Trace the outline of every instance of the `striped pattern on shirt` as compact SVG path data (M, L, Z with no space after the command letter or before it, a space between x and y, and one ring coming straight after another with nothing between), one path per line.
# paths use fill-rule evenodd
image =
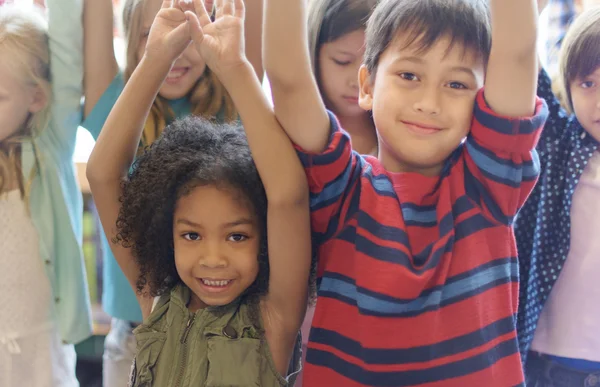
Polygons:
M377 159L352 152L349 138L332 115L330 144L322 154L316 155L297 150L306 170L311 192L311 216L314 240L319 254L318 276L319 280L318 301L309 340L304 382L308 386L512 386L524 384L515 330L518 294L518 268L512 224L516 214L535 184L539 171L538 159L534 149L547 114L545 104L538 99L534 118L508 119L494 114L486 104L481 90L478 95L471 132L466 141L450 158L441 177L432 178L413 173L391 173L386 171Z

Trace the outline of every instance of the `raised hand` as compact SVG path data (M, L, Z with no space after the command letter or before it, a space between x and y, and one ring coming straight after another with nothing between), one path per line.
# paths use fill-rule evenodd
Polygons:
M245 14L244 4L242 0L216 0L215 4L216 10L215 21L212 22L206 10L203 0L193 0L193 4L181 3L189 20L191 36L193 41L209 68L219 76L224 76L229 71L233 71L241 65L245 65L247 61L245 56L243 27Z
M154 20L150 29L145 51L145 55L155 61L167 61L172 64L183 52L191 42L189 23L182 7L183 2L179 0L163 0L162 5Z

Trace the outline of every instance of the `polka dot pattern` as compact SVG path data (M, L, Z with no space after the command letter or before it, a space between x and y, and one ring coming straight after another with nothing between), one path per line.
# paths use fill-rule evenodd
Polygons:
M526 355L532 343L535 329L543 307L556 281L568 254L570 243L570 211L575 188L588 162L599 145L593 138L586 133L574 116L569 116L562 108L552 92L550 78L542 69L538 82L538 96L545 99L548 105L550 114L537 148L540 160L541 170L539 181L516 219L515 230L519 255L520 277L520 287L517 329L523 364L526 360Z

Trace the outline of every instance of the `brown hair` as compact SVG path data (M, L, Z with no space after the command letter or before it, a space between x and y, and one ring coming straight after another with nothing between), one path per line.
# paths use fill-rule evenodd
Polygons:
M233 102L224 87L215 74L207 67L188 97L192 106L192 114L198 116L214 119L219 113L223 114L224 120L228 122L237 119L237 114ZM124 0L122 12L122 28L126 42L126 67L124 73L125 83L130 78L139 61L138 54L138 48L142 34L143 15L145 0ZM151 144L163 131L167 123L175 117L166 100L159 95L154 102L146 122L142 136L142 142L144 146Z
M310 52L313 71L315 78L320 85L318 66L320 49L323 44L332 42L349 33L365 27L366 22L371 14L377 0L310 0L308 7L308 41Z
M418 45L417 50L423 52L428 50L441 38L447 35L450 39L449 51L456 44L462 45L466 51L470 49L483 56L486 63L489 56L491 45L491 25L489 11L486 0L382 0L377 6L367 24L366 38L365 64L371 76L375 74L380 57L400 32L409 34L405 48L414 44Z
M559 68L560 75L559 80L559 88L564 98L564 103L569 111L573 112L572 98L570 85L574 80L584 78L593 73L600 65L600 7L587 10L577 17L569 29L562 44L560 53Z
M27 182L23 182L20 164L20 149L23 141L32 140L42 132L48 124L50 112L51 87L50 80L50 59L47 22L39 7L19 5L1 5L0 10L0 55L4 58L8 58L7 63L11 68L16 77L20 78L24 85L31 85L39 88L44 93L47 100L46 107L35 113L31 113L20 131L0 143L0 194L4 191L6 187L12 183L12 177L16 177L22 196L27 196L26 188Z

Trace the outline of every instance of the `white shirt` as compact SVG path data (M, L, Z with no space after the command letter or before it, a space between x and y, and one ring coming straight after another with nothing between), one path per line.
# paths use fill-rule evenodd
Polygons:
M540 317L532 345L532 350L551 355L600 362L600 152L596 152L589 161L574 192L571 213L571 243L568 257Z

